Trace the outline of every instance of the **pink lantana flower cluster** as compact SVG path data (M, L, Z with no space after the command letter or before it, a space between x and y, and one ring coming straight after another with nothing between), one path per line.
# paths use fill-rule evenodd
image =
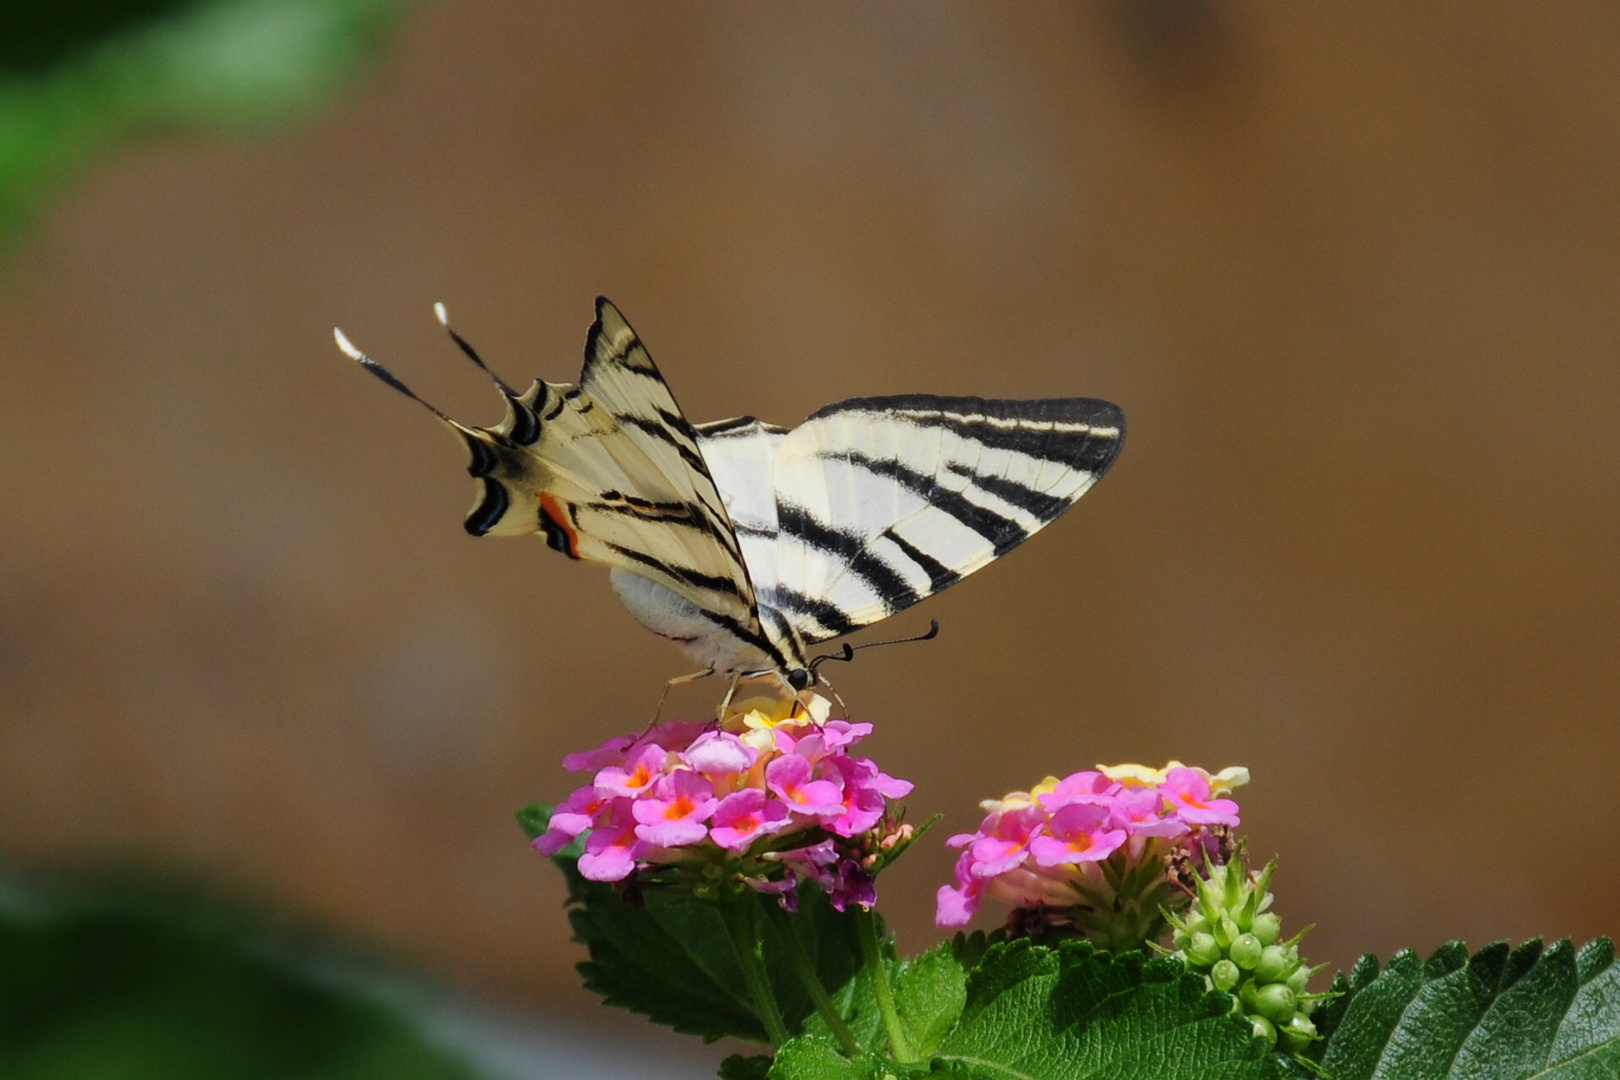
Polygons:
M1214 774L1173 761L1161 770L1137 765L1102 766L1058 779L1050 776L1032 789L980 804L988 812L977 831L950 837L949 845L963 850L955 868L955 886L942 886L937 893L936 923L945 928L965 925L989 896L1014 907L1007 929L1014 934L1075 933L1113 949L1135 948L1159 936L1168 928L1162 912L1187 907L1193 875L1203 863L1222 864L1231 853L1231 829L1239 824L1238 803L1225 796L1249 779L1247 770L1236 766Z
M549 857L584 836L577 867L584 878L605 882L629 882L635 874L649 881L663 871L669 884L682 882L681 869L700 870L683 880L702 886L704 868L719 867L762 892L778 894L784 906L794 907L798 881L815 880L841 911L851 902L869 908L876 902L873 865L911 836L911 827L895 823L888 801L906 796L913 785L882 772L870 759L852 756L849 750L872 731L872 724L827 719L826 701L808 694L810 709L795 705L785 718L775 719L761 708L729 713L723 724L665 720L640 736L610 739L597 750L565 757L565 768L593 776L552 813L547 830L533 845Z

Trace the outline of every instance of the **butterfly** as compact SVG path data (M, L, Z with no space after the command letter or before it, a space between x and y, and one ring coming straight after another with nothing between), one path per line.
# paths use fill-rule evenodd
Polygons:
M775 673L797 692L817 682L809 648L900 612L998 558L1064 513L1109 469L1123 445L1124 417L1117 405L1093 399L992 400L919 394L851 399L825 406L791 429L745 417L690 424L635 331L611 302L598 298L578 384L536 382L520 393L496 376L449 325L442 304L435 309L457 346L493 379L506 404L506 417L492 429L463 425L429 404L335 330L338 347L385 383L427 408L464 441L480 496L464 523L471 535L537 535L570 558L608 564L613 588L640 623L683 648L705 670L744 678Z

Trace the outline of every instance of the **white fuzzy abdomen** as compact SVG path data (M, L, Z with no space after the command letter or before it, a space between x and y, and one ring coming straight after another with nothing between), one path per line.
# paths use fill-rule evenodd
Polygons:
M625 570L614 568L610 574L612 586L631 613L649 630L674 642L700 666L723 672L771 670L775 666L763 652L715 622L698 607L676 593L655 582Z

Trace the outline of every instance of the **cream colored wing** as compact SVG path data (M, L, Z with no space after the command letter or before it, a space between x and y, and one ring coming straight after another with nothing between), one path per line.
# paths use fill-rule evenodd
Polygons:
M754 594L733 528L691 428L640 340L612 303L598 298L596 320L588 334L583 372L578 386L537 381L520 394L496 380L508 408L503 422L489 429L464 425L428 405L468 449L470 474L480 483L480 494L464 525L471 535L542 535L551 547L573 558L604 563L662 586L696 608L722 630L752 645L769 644L760 632ZM390 386L421 402L402 382L337 335L342 348Z

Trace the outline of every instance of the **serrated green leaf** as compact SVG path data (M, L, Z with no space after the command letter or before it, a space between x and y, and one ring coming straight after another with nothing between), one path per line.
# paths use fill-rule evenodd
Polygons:
M966 1000L967 972L953 951L951 943L945 943L917 957L902 961L895 960L892 938L885 936L882 943L885 963L899 1018L917 1056L931 1056L958 1020ZM868 970L861 968L833 999L857 1040L871 1051L888 1052L888 1040ZM830 1037L830 1033L819 1017L811 1016L805 1024L807 1033Z
M516 811L515 816L517 823L531 842L547 831L553 808L545 804L532 804Z
M840 1053L835 1043L819 1035L810 1035L794 1039L780 1048L768 1073L769 1080L864 1080L871 1075L870 1071Z
M610 886L581 878L571 859L559 855L554 861L563 870L569 886L570 919L576 939L586 945L590 959L577 965L587 988L603 996L605 1002L647 1016L650 1020L709 1041L728 1036L766 1042L765 1032L753 1009L742 972L720 918L713 905L648 889L638 907L626 902ZM842 988L855 973L859 953L848 924L819 891L809 886L800 888L800 911L789 920L830 993ZM814 1006L794 974L783 942L763 912L757 921L765 935L765 963L790 1033L801 1033ZM755 903L776 903L773 898L757 896Z
M996 941L981 930L968 934L959 931L949 943L953 954L964 969L971 969L977 967L992 944Z
M916 1054L925 1058L933 1055L957 1022L966 1003L968 974L947 943L903 963L892 980L896 1009Z
M1339 976L1332 987L1343 995L1319 1011L1319 1028L1327 1037L1311 1055L1334 1080L1611 1080L1620 1073L1620 972L1611 943L1600 938L1577 953L1567 939L1543 951L1539 941L1531 941L1510 952L1506 943L1494 943L1469 957L1462 943L1448 943L1422 963L1410 950L1396 954L1381 973L1372 957L1362 957L1349 977Z
M843 1056L833 1041L817 1034L794 1039L780 1048L768 1074L768 1080L913 1080L917 1078L942 1074L928 1063L907 1065L898 1063L882 1055L871 1055L852 1060Z
M718 1071L719 1080L766 1080L773 1062L772 1055L751 1055L733 1054L723 1059Z
M991 946L969 978L962 1020L940 1046L935 1067L949 1066L987 1080L1212 1080L1279 1076L1279 1063L1251 1035L1248 1024L1233 1015L1230 995L1206 992L1202 978L1188 974L1176 960L1145 961L1139 953L1112 954L1097 951L1081 941L1050 948L1016 941Z

